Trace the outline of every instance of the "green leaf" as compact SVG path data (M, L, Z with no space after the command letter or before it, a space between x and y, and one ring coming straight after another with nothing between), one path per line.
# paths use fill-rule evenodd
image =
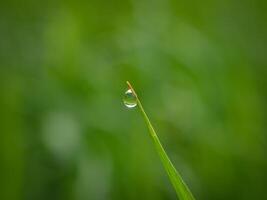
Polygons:
M149 130L150 136L151 136L158 153L160 157L164 167L177 194L180 200L193 200L195 199L186 184L183 180L181 176L174 166L170 160L161 143L149 119L137 95L135 91L129 82L127 80L127 84L129 88L130 89L131 89L135 96L137 101L137 104L139 107L146 123Z

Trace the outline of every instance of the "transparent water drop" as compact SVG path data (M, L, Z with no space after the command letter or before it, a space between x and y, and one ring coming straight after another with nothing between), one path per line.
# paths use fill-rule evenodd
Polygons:
M126 107L128 108L132 108L136 107L137 103L137 101L136 97L131 89L129 89L125 92L124 96L123 101Z

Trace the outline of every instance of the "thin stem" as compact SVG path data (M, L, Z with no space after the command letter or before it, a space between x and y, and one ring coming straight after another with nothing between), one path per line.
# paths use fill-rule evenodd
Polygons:
M127 82L126 82L128 86L130 90L131 89L137 100L137 103L140 109L146 123L148 127L150 135L152 138L160 157L166 171L171 181L180 200L194 200L194 198L192 194L180 175L173 165L165 151L153 127L137 95L137 94L132 86L128 80Z

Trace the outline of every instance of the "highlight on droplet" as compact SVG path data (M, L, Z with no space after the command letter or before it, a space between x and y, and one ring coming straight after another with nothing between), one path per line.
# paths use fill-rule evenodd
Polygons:
M131 89L129 89L125 92L124 96L123 101L126 107L128 108L132 108L136 107L137 103L137 99L135 95Z

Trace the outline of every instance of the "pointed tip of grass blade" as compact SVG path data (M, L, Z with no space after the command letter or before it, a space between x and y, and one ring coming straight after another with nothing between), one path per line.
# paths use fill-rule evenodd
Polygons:
M137 97L137 95L130 82L128 81L126 81L127 86L128 84L129 90L130 88L136 97Z
M128 81L126 81L126 83L129 88L129 89L133 89L133 88L130 82Z

